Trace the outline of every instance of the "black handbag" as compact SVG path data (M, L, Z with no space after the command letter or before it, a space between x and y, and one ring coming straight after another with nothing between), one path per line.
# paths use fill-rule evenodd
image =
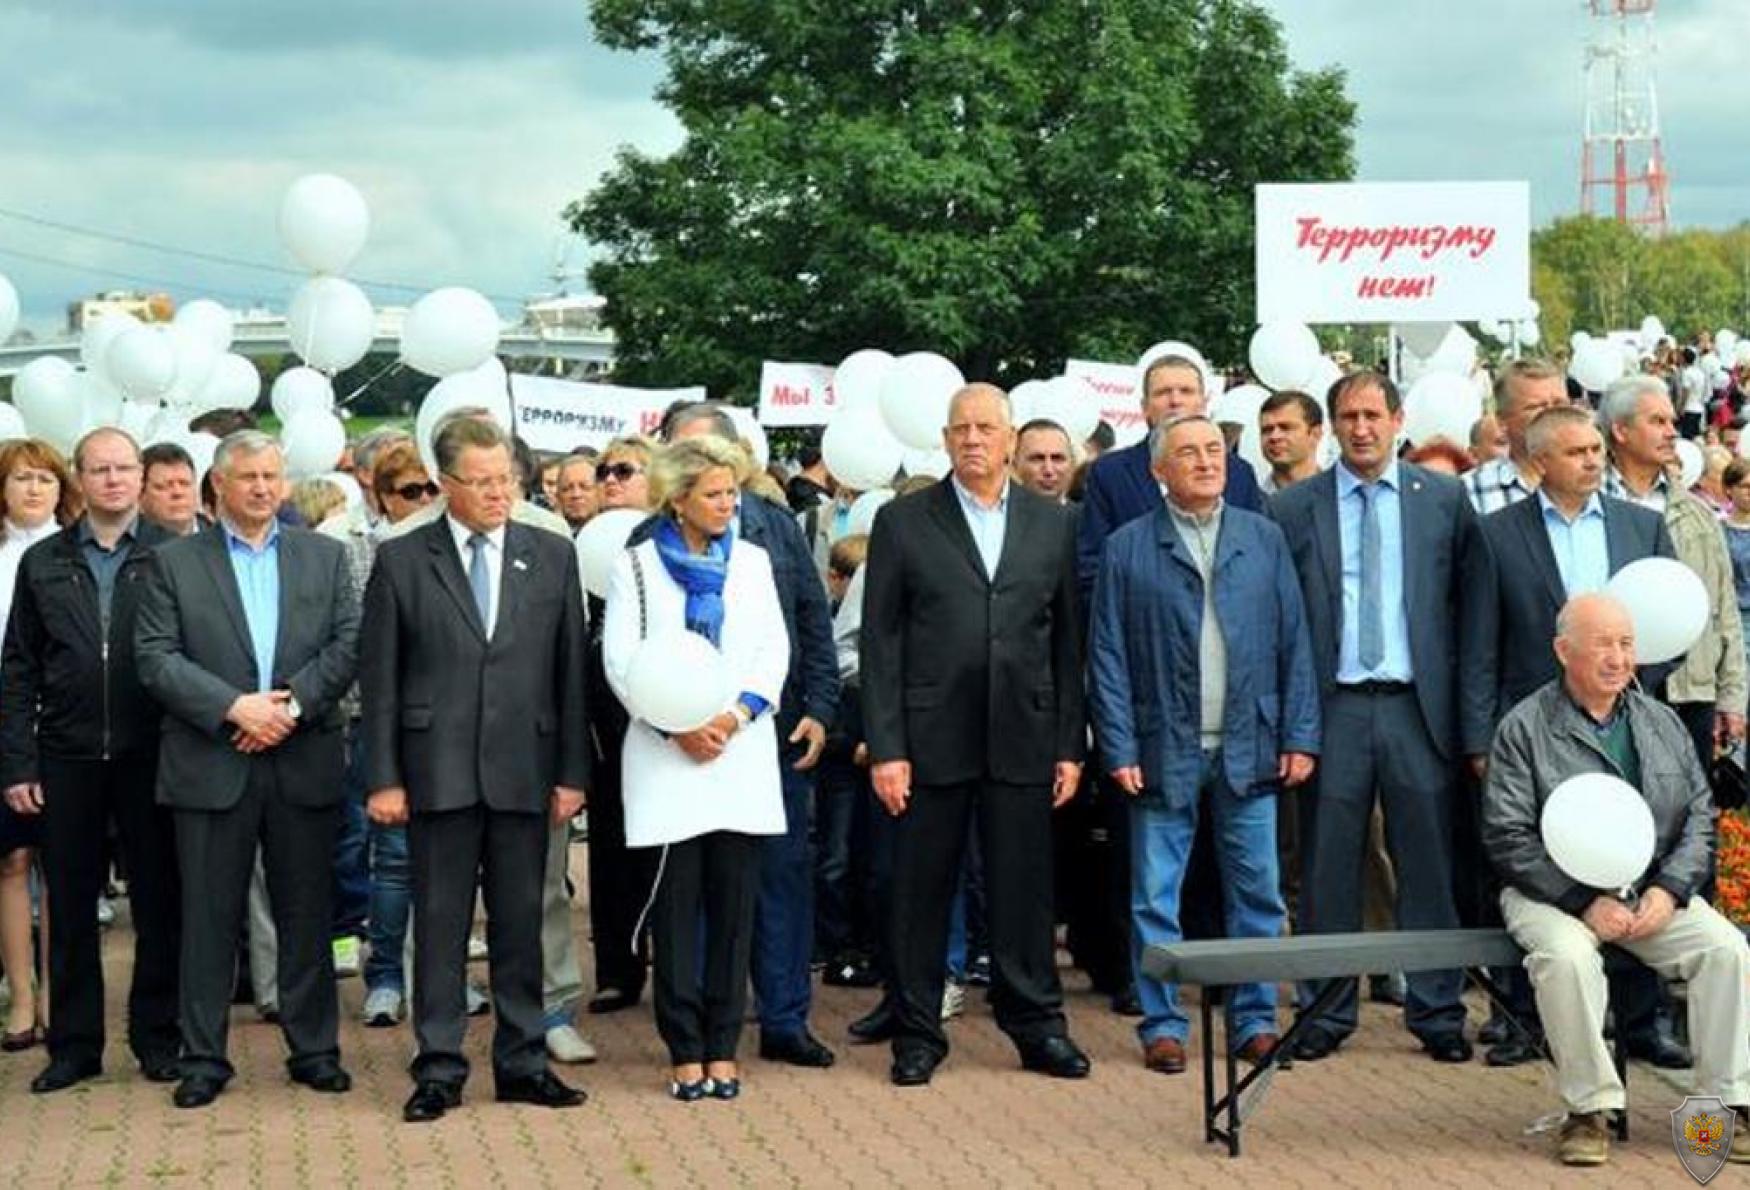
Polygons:
M1743 808L1750 799L1750 779L1741 765L1730 754L1716 757L1710 768L1709 779L1715 806L1721 810L1728 811Z

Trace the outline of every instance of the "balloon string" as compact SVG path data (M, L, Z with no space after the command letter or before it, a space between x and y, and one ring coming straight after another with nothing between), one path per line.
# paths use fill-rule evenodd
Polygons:
M403 360L397 358L368 378L360 385L335 403L340 407L345 407L369 389L375 383L403 367Z

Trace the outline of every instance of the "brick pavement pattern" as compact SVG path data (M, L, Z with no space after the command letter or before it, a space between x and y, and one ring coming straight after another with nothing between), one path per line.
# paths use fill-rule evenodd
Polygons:
M560 1112L491 1102L488 1018L471 1022L467 1048L474 1067L463 1107L436 1124L409 1126L400 1120L412 1043L410 1027L367 1029L358 1024L363 982L341 981L342 1059L356 1080L351 1094L327 1097L292 1086L285 1076L282 1038L247 1006L235 1008L230 1042L238 1076L213 1108L186 1113L170 1106L170 1088L144 1081L125 1048L119 1008L132 943L124 908L104 941L112 1027L104 1077L64 1093L31 1096L27 1085L46 1059L42 1049L0 1057L0 1150L5 1186L419 1186L1082 1186L1089 1185L1378 1187L1395 1185L1524 1187L1581 1182L1587 1176L1555 1165L1550 1135L1526 1135L1528 1124L1557 1110L1553 1079L1545 1065L1510 1070L1438 1065L1423 1057L1388 1008L1365 1005L1361 1030L1335 1058L1279 1072L1245 1135L1245 1154L1236 1162L1202 1139L1196 1037L1191 1072L1170 1078L1143 1070L1130 1021L1111 1014L1078 973L1065 972L1072 1032L1094 1061L1090 1079L1066 1084L1023 1072L979 994L949 1030L953 1051L929 1088L901 1090L887 1084L888 1048L845 1045L845 1026L876 1001L872 991L819 988L813 1024L840 1058L831 1071L801 1070L759 1061L755 1028L743 1035L743 1098L681 1105L665 1097L666 1061L645 1000L639 1009L579 1022L602 1056L594 1066L558 1068L562 1077L590 1092L585 1107ZM1683 1095L1639 1063L1630 1074L1631 1138L1592 1185L1688 1185L1670 1146L1668 1114ZM588 930L581 898L573 918L581 940ZM585 847L572 851L581 892Z

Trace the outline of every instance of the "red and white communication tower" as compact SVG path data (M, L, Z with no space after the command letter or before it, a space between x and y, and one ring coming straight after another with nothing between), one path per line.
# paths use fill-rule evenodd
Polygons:
M1652 65L1655 51L1654 19L1656 0L1586 0L1595 27L1585 49L1585 100L1581 179L1581 209L1584 214L1605 214L1658 235L1665 233L1669 218L1669 179L1662 152L1656 87ZM1607 206L1599 200L1599 192L1607 190L1610 196Z

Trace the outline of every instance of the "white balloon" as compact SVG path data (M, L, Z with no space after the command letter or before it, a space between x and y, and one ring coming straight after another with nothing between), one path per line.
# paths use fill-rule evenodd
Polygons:
M281 238L294 258L312 272L334 274L343 273L360 252L369 234L370 218L368 206L359 191L343 178L330 174L311 174L298 178L285 193L280 206L278 223Z
M135 316L121 311L115 311L91 318L85 322L81 337L81 360L89 371L107 373L107 352L114 341L128 330L144 325Z
M764 470L769 462L770 456L769 442L764 427L760 425L753 410L739 406L723 406L724 410L735 423L742 439L749 445L752 465L759 470Z
M1692 440L1680 438L1674 443L1681 470L1681 484L1686 489L1692 489L1705 471L1705 460L1700 447Z
M197 491L212 465L220 440L216 435L204 432L190 432L177 441L190 455L195 467L195 484Z
M492 420L508 433L513 429L512 413L507 389L502 381L503 370L493 358L478 368L446 377L433 386L424 399L416 416L415 439L427 472L434 477L439 474L433 447L437 424L452 411L467 407L485 408ZM495 370L499 380L494 381Z
M126 329L113 339L105 354L105 371L118 388L129 398L139 400L160 398L171 388L176 378L176 353L173 341L157 328L137 325Z
M1447 337L1454 324L1447 322L1396 323L1393 329L1399 339L1410 352L1425 359L1433 354Z
M345 428L333 412L309 411L298 414L284 424L280 435L287 477L293 481L314 477L335 468L346 448Z
M1410 442L1420 445L1436 437L1443 437L1460 445L1468 442L1469 431L1482 412L1480 393L1468 378L1447 372L1430 372L1417 380L1404 398L1404 431Z
M234 317L226 307L210 299L197 299L179 307L173 319L173 325L188 330L204 341L214 353L222 355L230 350L234 336Z
M1626 608L1635 628L1635 658L1638 665L1658 664L1682 657L1700 639L1710 616L1709 594L1700 577L1684 563L1673 558L1649 557L1628 564L1611 577L1604 590Z
M92 429L102 426L119 425L124 398L120 391L100 372L83 371L78 374L85 429Z
M945 478L952 469L951 460L946 451L939 447L932 450L904 450L902 457L902 466L907 476L924 476L935 479Z
M1737 367L1750 367L1750 340L1741 340L1735 344L1734 362Z
M1262 404L1271 396L1270 390L1258 385L1241 385L1220 394L1212 405L1210 416L1218 423L1231 423L1242 427L1237 449L1240 456L1256 470L1268 468L1268 463L1262 454L1259 415Z
M1477 326L1480 333L1496 342L1504 342L1509 337L1511 324L1493 318L1479 320Z
M1527 347L1537 347L1541 340L1541 332L1539 322L1535 319L1528 319L1518 323L1518 335L1521 345Z
M1570 337L1570 346L1575 352L1579 351L1582 346L1592 341L1592 337L1587 331L1579 330L1572 333Z
M1637 338L1638 344L1643 351L1653 351L1665 335L1665 329L1660 319L1652 315L1648 315L1642 321L1639 328Z
M1249 345L1248 356L1253 372L1264 385L1272 389L1296 389L1302 386L1321 354L1317 338L1306 324L1278 321L1261 324L1252 334Z
M331 374L353 366L368 353L375 335L375 313L368 298L358 286L340 277L317 276L304 283L293 296L287 315L287 328L291 347L309 366Z
M879 401L881 413L893 435L904 445L916 449L927 449L941 442L951 397L965 382L960 370L950 361L935 353L917 352L900 356L887 371L882 381Z
M120 427L138 440L146 440L150 430L157 420L162 407L155 401L145 401L125 400L117 422Z
M6 276L0 274L0 346L7 342L16 328L20 317L20 301L16 289Z
M1185 358L1196 364L1203 377L1204 392L1206 400L1211 398L1223 388L1221 381L1202 353L1195 347L1182 341L1166 340L1152 345L1139 358L1137 364L1137 389L1139 401L1143 395L1143 379L1152 363L1159 358L1169 355Z
M1305 383L1304 391L1322 406L1327 405L1330 388L1345 376L1341 366L1328 356L1321 356Z
M172 386L164 394L164 398L171 403L184 404L192 403L205 386L220 355L198 328L173 323L163 330L171 344L175 359L175 376Z
M626 704L633 716L662 731L674 734L695 730L725 709L733 696L727 666L720 651L703 637L681 628L655 633L640 643L634 654L627 677Z
M882 384L895 359L890 353L877 349L863 349L851 353L837 365L832 382L835 407L841 409L879 402Z
M876 515L882 507L894 498L895 492L885 487L864 492L853 501L847 517L846 535L865 535L871 533Z
M887 485L901 465L904 447L891 433L877 406L860 406L837 411L822 436L821 448L823 459L830 473L842 483L858 490L869 490Z
M586 592L601 598L606 597L614 566L624 549L631 533L650 515L638 509L622 508L604 511L591 518L577 533L575 547L581 578Z
M285 424L306 413L328 413L333 410L335 397L331 382L328 377L310 367L295 367L282 372L275 380L270 391L270 398L274 414Z
M331 483L341 490L346 499L346 511L351 515L363 510L365 503L363 491L355 476L345 471L329 471L317 477Z
M1569 365L1569 374L1584 388L1593 392L1602 392L1623 375L1626 364L1621 350L1611 341L1590 339L1575 347Z
M1015 386L1009 393L1011 420L1017 428L1036 418L1049 415L1041 411L1052 401L1050 380L1030 379Z
M1068 376L1059 376L1048 381L1033 402L1032 417L1052 420L1061 426L1074 444L1083 443L1096 429L1100 419L1100 396L1082 378Z
M224 354L216 360L206 383L188 404L197 414L219 409L250 410L258 401L262 385L262 378L255 364L246 357L235 354Z
M1582 773L1560 782L1546 799L1540 814L1540 834L1553 863L1572 879L1591 888L1615 890L1630 887L1640 879L1651 862L1656 840L1655 823L1645 798L1632 786L1612 774Z
M28 433L23 418L12 404L0 403L0 441L12 440L27 437Z
M405 314L401 337L402 355L408 365L426 374L441 378L476 368L496 352L501 328L499 317L489 301L472 289L450 286L425 294Z
M1477 343L1462 326L1454 323L1432 353L1427 354L1424 358L1424 372L1445 372L1461 376L1468 376L1474 367L1477 351Z
M27 363L16 375L13 382L13 402L30 434L46 440L65 451L77 437L83 423L83 398L76 371L70 363L52 356L41 356Z

